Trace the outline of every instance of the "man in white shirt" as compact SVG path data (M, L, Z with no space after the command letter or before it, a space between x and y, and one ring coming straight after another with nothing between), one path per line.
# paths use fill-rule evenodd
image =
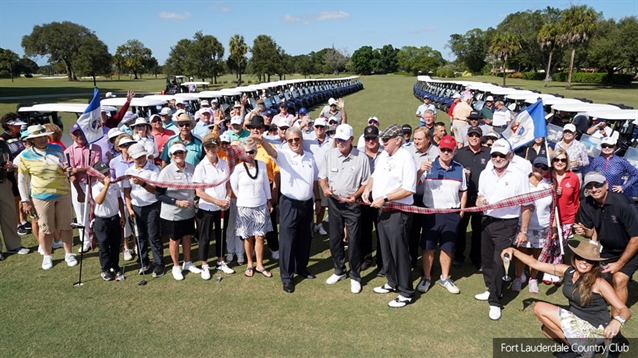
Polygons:
M423 104L418 107L416 113L416 117L419 118L419 126L424 126L425 124L425 119L424 115L427 110L429 110L433 112L433 121L436 121L437 113L436 107L432 104L431 105L430 100L428 96L426 95L423 99Z
M403 140L401 133L401 127L397 124L392 124L383 131L380 136L384 145L384 152L379 160L363 194L363 200L374 208L380 208L389 202L409 205L413 204L413 195L416 191L417 172L415 161L409 151L401 147ZM414 293L412 284L408 234L412 223L412 214L398 210L384 210L379 213L378 232L383 259L383 264L386 276L388 282L382 286L374 288L374 293L383 294L397 291L401 294L397 298L389 302L388 306L399 308L411 303Z
M341 124L347 124L347 116L345 108L345 102L341 97L337 100L333 99L335 98L330 98L328 102L328 106L325 106L320 113L319 117L330 118L335 117L336 121L336 125Z
M490 302L489 318L493 320L500 320L502 305L501 301L503 284L502 278L505 272L500 254L506 248L511 246L513 238L515 244L519 246L527 241L527 232L533 205L515 205L508 207L484 211L484 217L482 223L481 249L484 281L488 288L486 292L475 295L475 299ZM529 192L529 183L527 175L512 166L509 159L511 151L509 144L505 139L499 139L493 143L491 150L492 169L486 168L480 175L477 201L475 205L480 206L495 203L504 199ZM519 216L521 220L519 229Z
M325 162L324 159L327 152L332 148L334 148L334 139L326 135L327 128L327 124L324 118L320 117L315 121L314 125L316 138L312 139L304 138L304 144L313 155L316 161L320 172ZM320 197L315 198L315 222L313 227L313 231L323 236L327 235L327 233L323 227L322 223L325 215L325 209L328 205L328 199L324 196L322 190L319 191Z

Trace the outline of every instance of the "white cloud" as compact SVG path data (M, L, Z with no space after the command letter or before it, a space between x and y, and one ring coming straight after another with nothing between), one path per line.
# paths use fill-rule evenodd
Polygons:
M309 24L320 21L320 22L325 21L333 20L346 19L350 17L350 14L342 11L323 11L318 13L312 13L301 15L284 15L282 19L287 22L301 22L306 25Z
M169 20L183 20L187 19L191 17L191 13L186 12L182 14L168 12L166 11L161 11L158 16L162 19Z

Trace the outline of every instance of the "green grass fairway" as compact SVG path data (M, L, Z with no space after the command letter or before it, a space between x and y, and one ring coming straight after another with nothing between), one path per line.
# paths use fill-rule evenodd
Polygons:
M266 259L265 266L275 274L271 280L257 274L252 279L244 276L245 266L231 265L238 273L224 276L220 283L202 280L198 275L185 273L185 281L176 282L168 271L164 277L154 279L147 275L147 286L138 287L137 263L122 261L128 279L123 282L104 282L101 278L97 251L84 256L83 287L72 286L78 279L78 267L70 268L65 265L61 248L53 252L54 268L43 272L35 238L30 234L23 238L23 245L35 251L25 256L5 255L6 260L0 263L0 300L3 304L0 320L0 357L176 357L316 356L341 357L357 356L448 357L492 357L493 337L542 338L539 322L533 313L532 303L538 300L566 304L560 288L541 285L539 294L530 294L525 286L519 295L506 289L502 320L493 323L488 317L488 303L474 300L474 295L485 290L482 275L467 261L460 269L452 268L451 274L462 293L451 295L434 281L429 293L416 296L414 303L402 309L390 309L387 304L395 295L377 295L371 289L386 282L384 278L377 278L373 268L363 272L363 291L357 295L351 294L348 280L329 286L324 281L334 272L326 237L314 236L309 270L319 276L314 280L296 280L296 292L292 294L283 293L277 263ZM365 89L344 98L349 118L358 137L370 116L378 116L383 127L393 123L418 123L414 114L419 102L411 93L416 78L393 75L362 77ZM158 91L164 80L145 80L139 81L112 81L99 88L120 92L130 88L140 91ZM635 90L601 88L578 92L578 97L594 98L590 93L600 93L603 103L620 101L631 104L629 100L619 100L619 96L635 96ZM622 330L624 337L638 337L638 320L634 317ZM79 84L65 82L58 85L59 93L73 93ZM638 285L632 281L629 286L630 305L634 305L638 296ZM0 112L14 111L17 101L3 101L0 97ZM87 97L71 99L85 102L91 95L91 84L80 87ZM5 80L1 80L2 97L12 93ZM415 286L421 275L420 262L413 275ZM317 116L322 106L311 108L313 119ZM436 279L440 273L436 262L433 275ZM167 244L164 253L166 262L170 262ZM33 93L24 90L24 94L43 94L33 87ZM447 115L439 114L439 120L447 121ZM197 258L197 246L193 246L192 255ZM65 125L75 120L65 116Z

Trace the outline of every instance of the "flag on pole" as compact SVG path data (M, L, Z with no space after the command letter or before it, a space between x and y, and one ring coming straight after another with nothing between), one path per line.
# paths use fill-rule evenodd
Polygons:
M547 136L547 126L544 112L542 99L539 99L538 101L519 113L512 121L506 130L501 135L509 141L513 150L515 150L526 145L535 139Z
M101 107L100 102L99 89L95 88L93 98L84 112L77 120L77 124L84 135L88 144L94 143L101 139L104 135L102 128Z

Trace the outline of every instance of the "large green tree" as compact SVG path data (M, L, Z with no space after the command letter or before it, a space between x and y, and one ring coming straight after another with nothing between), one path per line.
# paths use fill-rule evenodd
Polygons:
M349 59L348 53L344 50L340 50L333 47L326 50L325 54L323 56L324 63L328 66L332 74L337 74L345 69L345 67Z
M170 49L169 55L165 63L164 68L166 75L186 75L186 64L188 55L192 42L190 39L180 39L174 47L173 45Z
M300 55L294 56L292 60L294 64L295 72L302 74L306 78L311 75L315 73L314 64L312 60L312 56L309 54L305 55Z
M280 69L279 67L281 63L281 55L277 43L269 36L261 34L256 37L250 50L252 56L250 60L250 68L252 73L258 76L259 80L265 79L263 80L270 83L270 76L278 73Z
M24 73L26 77L35 73L39 70L39 67L37 63L29 58L25 56L23 56L23 57L19 59L16 66L17 74Z
M152 51L148 48L139 40L133 39L134 40L129 40L124 44L117 47L116 56L121 56L124 61L124 65L127 70L134 75L134 79L138 79L138 76L146 72L147 66L150 62L152 57Z
M544 11L538 10L528 10L510 14L505 17L497 27L495 34L506 32L511 34L518 40L520 47L520 51L510 56L508 64L519 72L532 70L543 67L544 63L543 49L540 48L537 41L538 34L544 23Z
M357 74L368 75L372 73L372 62L374 58L373 50L371 46L363 46L358 49L354 51L350 60L350 70Z
M31 34L23 36L21 44L24 50L26 56L49 56L49 63L55 63L62 62L65 67L69 82L76 79L73 72L73 57L82 43L84 38L89 37L95 37L94 32L85 27L68 21L62 22L54 22L42 25L35 25Z
M547 87L549 81L551 81L552 65L553 55L560 50L559 43L560 43L559 32L559 27L561 11L554 8L548 7L543 13L543 25L539 31L537 37L537 41L541 50L548 53L547 65L545 69L545 74L544 87Z
M422 73L427 73L435 71L438 67L442 66L446 63L440 52L435 50L428 46L424 46L419 48L414 46L404 46L398 51L397 58L399 69L404 71L413 73L415 75Z
M381 67L383 73L392 73L397 71L398 67L398 61L397 57L399 50L398 48L394 48L391 44L385 44L382 48L378 50L379 56L380 67Z
M603 20L598 23L596 35L591 41L588 46L587 53L587 63L589 67L593 67L608 72L608 81L611 85L613 78L613 73L619 70L635 67L638 55L638 22L634 16L621 19L617 22L613 19Z
M248 51L248 47L244 40L243 36L238 34L234 34L231 38L229 42L229 48L228 67L236 71L236 75L241 81L241 74L246 68L248 61L245 55Z
M14 81L14 77L15 69L19 60L18 55L14 52L10 50L0 48L0 70L6 70L10 74L12 82Z
M510 58L520 50L520 44L516 36L508 32L498 32L492 39L491 44L489 49L489 53L496 58L500 58L502 61L503 82L503 86L506 86L506 74L508 62L508 58Z
M480 73L486 65L486 57L487 57L490 44L490 33L495 30L491 28L485 31L478 28L475 28L462 35L458 34L452 34L446 46L455 54L458 61L466 66L468 70L474 73Z
M211 77L213 83L217 83L217 77L223 74L224 68L224 63L223 59L224 53L224 47L213 35L205 35L200 31L193 36L186 58L186 70L192 75L200 77L204 80Z
M559 41L562 46L571 46L571 52L568 77L566 88L568 91L571 87L571 79L573 71L575 54L578 47L588 42L595 32L597 21L600 15L587 5L572 6L564 10L562 14L559 26Z
M82 76L89 76L93 78L94 87L96 85L96 76L109 76L112 74L113 66L113 62L112 55L109 53L107 45L106 45L96 37L87 37L82 40L82 44L78 47L78 51L73 55L75 72Z

